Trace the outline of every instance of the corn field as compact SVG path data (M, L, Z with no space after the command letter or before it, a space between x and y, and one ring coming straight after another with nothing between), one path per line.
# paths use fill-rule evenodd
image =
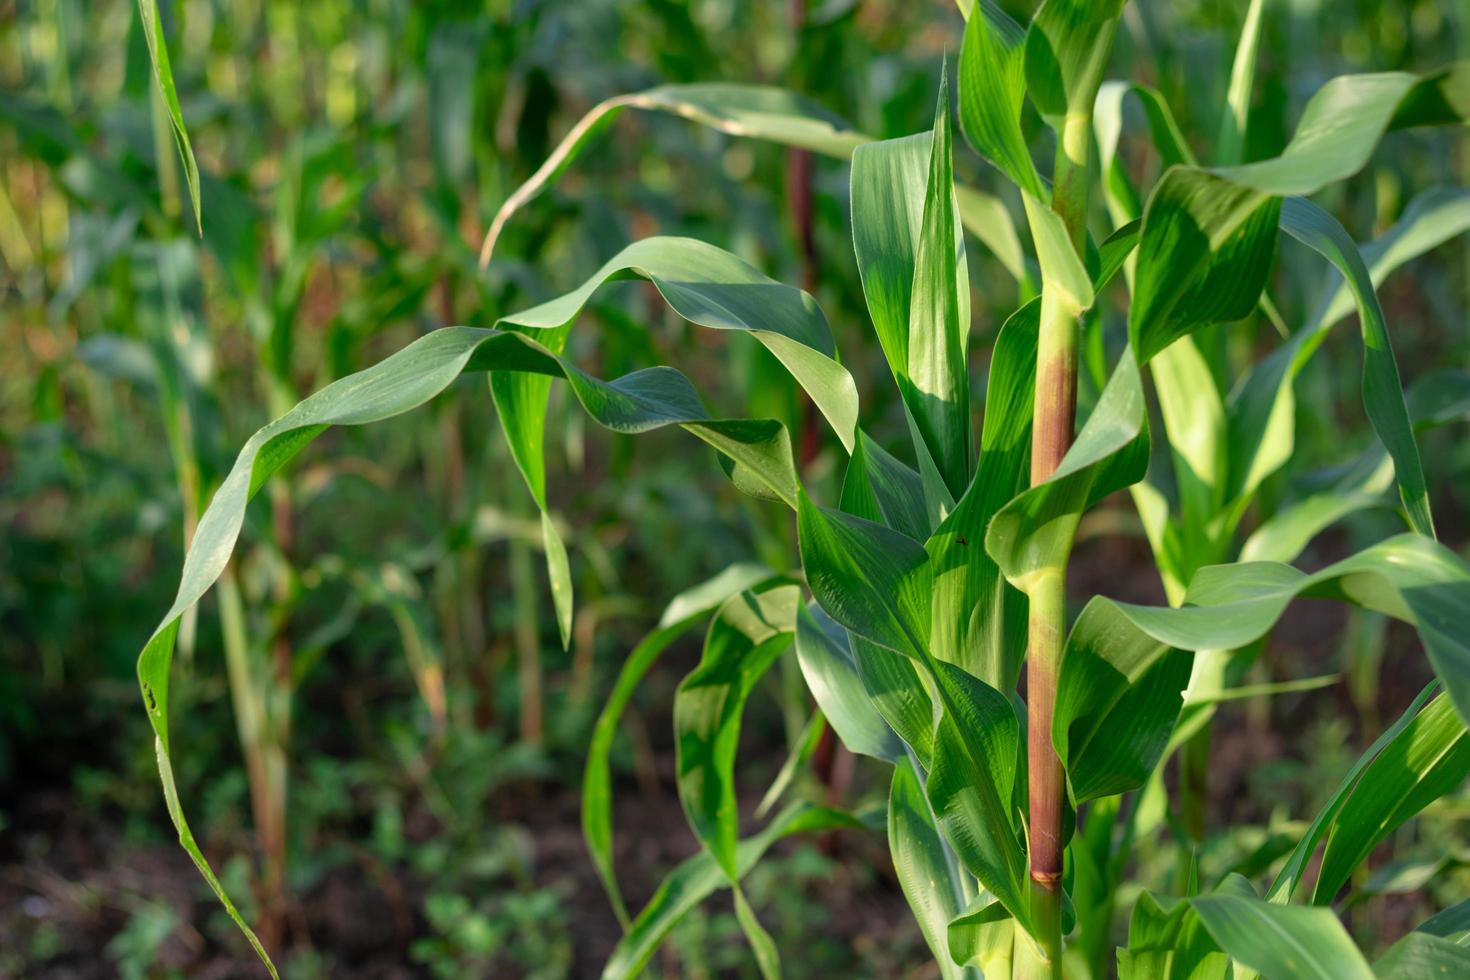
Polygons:
M367 1L35 0L0 5L0 342L0 976L1019 978L1026 980L1386 980L1470 976L1470 453L1470 6L1432 1L805 0Z

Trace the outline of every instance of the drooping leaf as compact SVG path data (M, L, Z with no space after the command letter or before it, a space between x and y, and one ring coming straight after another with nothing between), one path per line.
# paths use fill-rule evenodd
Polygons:
M710 625L700 663L680 684L674 703L674 726L676 738L676 766L680 799L694 833L734 882L737 876L738 810L734 778L734 765L745 701L764 672L790 644L801 596L796 586L781 586L765 592L742 592L723 603Z
M179 802L170 758L169 677L175 640L182 616L196 604L225 569L242 528L246 504L272 474L329 426L364 424L393 417L425 403L466 371L523 370L565 378L579 403L600 425L628 434L677 424L731 456L737 484L760 485L795 502L796 480L788 439L771 439L772 431L785 432L779 423L710 419L688 379L670 368L646 369L608 383L595 378L522 335L489 329L459 327L436 330L371 368L332 383L256 433L247 442L196 527L174 603L140 653L137 670L143 699L156 737L160 774L169 811L183 846L267 965L267 958L220 885L196 844Z
M1343 274L1356 299L1360 317L1364 350L1362 396L1370 422L1392 459L1401 499L1411 527L1423 535L1434 536L1426 483L1384 317L1367 267L1354 243L1337 221L1310 201L1292 197L1283 203L1280 226L1295 238L1327 257Z
M846 632L814 604L798 616L795 643L800 666L808 688L833 730L850 751L891 762L903 756L903 745L876 706L864 685L862 673L849 646Z
M647 278L680 316L703 327L746 332L768 348L811 396L849 451L854 445L857 410L856 388L849 374L833 359L834 349L824 315L807 293L771 280L744 261L713 246L689 239L655 237L642 240L623 249L576 290L530 309L501 318L496 326L534 334L552 352L561 355L571 326L599 287L610 281L634 277ZM564 546L546 515L547 505L544 444L546 411L551 380L547 375L513 372L492 372L491 386L499 416L514 458L542 512L546 555L562 644L569 643L573 610L572 585Z
M1470 707L1470 653L1449 625L1470 610L1470 569L1457 556L1423 536L1401 534L1309 576L1286 565L1262 562L1207 567L1196 576L1181 608L1145 607L1095 597L1079 618L1063 655L1052 738L1075 786L1092 787L1095 793L1114 793L1143 784L1172 728L1187 673L1178 674L1179 687L1164 683L1155 666L1174 657L1173 650L1238 649L1267 633L1291 600L1299 596L1336 597L1404 620L1415 626L1433 665L1462 714ZM1096 768L1088 765L1085 747L1100 732L1109 732Z
M626 928L630 923L612 863L612 776L609 756L622 714L642 680L659 656L696 622L733 596L772 580L773 572L758 564L742 563L730 566L711 579L681 593L668 603L656 629L644 638L628 655L593 727L582 782L582 828L588 851L621 924Z
M807 98L779 87L724 83L667 84L642 92L612 97L596 105L573 126L536 172L506 198L496 213L482 243L479 260L482 269L490 263L496 244L511 216L554 184L579 157L628 108L673 115L733 136L761 140L843 159L850 157L855 148L873 139L855 130L844 120ZM1019 282L1025 275L1024 260L1010 214L999 200L976 188L960 188L960 217L965 227L993 252Z
M1230 396L1230 495L1233 500L1248 498L1265 477L1277 469L1292 455L1294 436L1294 380L1325 339L1330 328L1343 320L1354 307L1353 291L1334 271L1333 288L1304 327L1294 333L1289 341L1258 364ZM1470 190L1440 189L1423 193L1412 200L1399 221L1381 237L1361 247L1361 254L1375 289L1398 267L1470 228Z

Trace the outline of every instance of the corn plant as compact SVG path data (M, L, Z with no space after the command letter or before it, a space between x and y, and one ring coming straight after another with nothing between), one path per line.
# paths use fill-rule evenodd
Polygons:
M1290 143L1274 158L1241 162L1260 3L1249 10L1214 165L1197 161L1158 92L1105 79L1122 3L1047 0L1025 28L983 0L969 5L957 72L962 133L1019 198L1031 242L1026 250L999 197L955 184L948 77L942 77L931 131L874 141L789 92L736 85L668 86L608 101L583 120L495 219L483 257L511 215L557 178L623 108L666 111L727 132L851 160L851 236L872 327L897 390L909 445L889 449L871 435L826 319L812 297L708 242L658 237L632 242L571 292L480 328L446 327L307 398L250 437L196 527L176 601L140 655L139 674L170 814L185 848L273 973L268 955L231 903L192 836L173 776L168 675L179 624L226 569L252 495L326 427L382 421L428 402L464 373L484 372L514 461L539 510L557 623L566 638L574 608L567 551L548 511L547 400L557 379L597 424L623 434L676 426L710 446L735 487L794 514L800 574L740 564L672 601L656 630L629 655L595 728L584 784L584 826L590 851L625 931L603 976L636 976L680 917L713 892L727 888L763 975L779 975L779 952L742 891L741 878L782 836L875 823L866 815L794 801L743 837L735 777L742 709L762 676L791 647L818 709L758 812L773 810L826 724L849 750L892 767L886 830L895 871L942 976L1413 977L1470 970L1464 904L1429 919L1371 965L1331 909L1357 868L1389 833L1462 782L1470 766L1470 648L1456 626L1470 613L1470 566L1438 540L1415 432L1464 402L1460 375L1424 379L1440 393L1406 398L1374 284L1399 264L1467 227L1467 195L1443 189L1420 198L1387 235L1362 249L1311 195L1360 171L1389 131L1465 123L1470 111L1470 67L1336 77L1309 100ZM1187 832L1175 894L1138 891L1121 948L1112 928L1132 840L1153 822L1139 796L1162 794L1161 768L1176 748L1190 744L1207 767L1209 706L1245 691L1237 669L1297 597L1333 598L1410 624L1436 678L1364 754L1278 867L1264 894L1240 874L1202 881ZM807 486L782 422L712 413L684 373L658 365L605 381L565 355L567 336L604 283L646 279L674 312L698 327L744 333L769 351L806 393L846 460L840 487ZM643 910L627 910L611 857L609 748L623 707L664 648L707 618L702 658L675 698L678 792L701 853L675 868ZM1278 509L1246 536L1262 482L1291 458L1294 378L1337 322L1356 310L1363 344L1362 404L1380 447L1336 490ZM1120 490L1130 489L1170 604L1155 606L1067 594L1069 558L1084 514ZM1013 312L995 336L983 385L971 376L968 230L1038 295ZM1316 533L1391 490L1406 531L1310 573L1290 565ZM1303 244L1337 271L1317 311L1292 330L1266 289L1283 241ZM1288 338L1222 395L1210 340L1259 312L1285 325ZM1165 172L1141 194L1115 154L1124 97L1140 98ZM1051 166L1037 167L1026 105L1055 137ZM1148 380L1164 425L1149 426Z

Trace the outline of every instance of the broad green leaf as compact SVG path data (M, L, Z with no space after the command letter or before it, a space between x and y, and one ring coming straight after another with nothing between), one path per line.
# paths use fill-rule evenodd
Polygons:
M780 586L767 592L742 592L723 603L710 625L699 665L681 682L673 704L679 798L696 836L735 882L738 835L738 804L734 780L734 765L744 705L756 682L789 645L795 628L801 593L796 586Z
M1417 931L1403 937L1373 963L1373 974L1380 980L1420 980L1433 977L1447 978L1470 975L1470 948L1440 937Z
M1045 203L1050 196L1037 172L1020 125L1026 92L1026 31L990 0L978 0L966 23L959 66L960 116L964 132L970 144L1015 183L1023 192Z
M928 658L927 638L932 598L932 573L927 554L917 542L882 525L836 511L816 507L803 492L798 511L798 534L803 568L814 598L836 622L868 640L922 662Z
M1027 92L1044 119L1060 132L1064 117L1090 113L1112 46L1123 4L1122 0L1045 0L1035 14L1026 36L1024 57Z
M953 855L939 834L919 777L908 759L900 757L895 764L888 807L888 839L894 867L900 886L939 968L940 976L948 980L967 976L967 972L954 964L948 940L949 924L965 906L966 887Z
M668 603L656 629L646 636L627 657L594 725L582 781L582 829L587 848L621 924L627 929L629 921L613 865L612 850L612 779L609 759L614 739L625 708L645 676L661 654L693 625L732 596L772 580L774 573L760 565L743 563L731 565L714 577L681 593Z
M1005 695L953 665L939 663L934 676L943 710L936 727L932 765L926 783L926 793L943 834L964 866L1023 926L1030 922L1027 858L1018 837L1017 816L1012 807L1020 747L1020 731L1013 704Z
M193 211L196 218L196 230L202 235L202 212L200 192L200 176L188 133L184 122L172 72L165 34L156 0L138 0L138 10L158 92L166 110L176 147L184 167Z
M1218 892L1189 900L1191 905L1216 943L1233 958L1272 980L1373 980L1373 972L1333 912L1327 909L1276 904L1247 895Z
M1190 678L1191 657L1184 651L1172 650L1145 632L1134 628L1119 608L1103 599L1090 602L1072 628L1064 651L1054 712L1053 742L1067 772L1072 798L1076 804L1134 789L1144 783L1162 755L1182 706L1182 693Z
M854 248L870 316L904 403L931 513L942 512L967 486L971 454L968 415L968 377L964 363L969 325L968 281L962 239L957 235L950 171L948 114L943 101L932 133L864 145L854 152L851 175L851 207Z
M922 666L914 660L852 632L848 632L847 637L865 690L873 705L892 729L912 752L922 768L932 763L935 723L935 701L930 688L921 677Z
M923 540L929 533L928 517L924 508L922 477L890 454L859 428L857 442L845 473L840 496L840 509L844 512L876 523L880 523L916 540Z
M864 685L861 670L849 646L847 633L814 604L798 615L795 641L798 660L808 688L833 730L850 751L891 762L903 756L903 745L874 704Z
M372 367L327 386L257 432L247 442L199 522L185 561L176 600L140 653L137 670L143 699L156 736L160 774L169 811L184 847L266 964L270 963L208 866L184 817L173 781L169 732L169 677L174 645L181 620L225 570L242 527L246 504L271 475L329 426L364 424L390 418L426 403L466 371L523 370L565 378L578 402L598 423L617 432L634 433L677 424L732 457L736 485L761 487L796 504L797 481L784 428L777 421L711 420L687 378L668 367L638 371L610 383L595 378L522 335L489 329L454 327L437 330Z
M1470 114L1470 63L1461 62L1425 76L1396 72L1339 76L1327 82L1307 103L1291 141L1278 157L1232 167L1217 168L1216 174L1233 183L1276 196L1305 196L1356 173L1365 166L1378 143L1387 132L1416 126L1462 124Z
M715 891L729 886L729 877L708 852L702 851L683 862L667 875L614 950L602 973L603 980L629 980L636 977L656 952L671 929L690 911ZM797 803L786 808L759 832L740 842L737 851L737 873L742 878L777 840L796 834L843 828L861 829L864 825L844 812Z
M1099 793L1113 793L1137 786L1159 757L1148 754L1165 744L1183 688L1167 685L1152 671L1175 656L1173 650L1238 649L1256 640L1269 630L1293 598L1304 596L1337 598L1399 618L1415 626L1432 663L1463 715L1470 705L1470 651L1450 626L1470 610L1470 569L1457 556L1422 536L1401 534L1309 576L1286 565L1264 562L1206 567L1195 577L1182 607L1144 607L1094 597L1077 621L1062 657L1052 738L1075 786ZM1097 767L1088 766L1085 745L1102 730L1110 733ZM1125 771L1118 755L1131 748Z
M1375 754L1332 820L1313 895L1313 904L1329 904L1354 870L1382 839L1429 804L1460 786L1470 772L1470 733L1448 698L1442 695L1425 706L1401 733Z
M993 346L976 477L960 501L925 544L934 571L930 646L938 659L957 664L1000 691L1014 689L1025 650L1026 599L1007 583L984 546L984 531L997 510L1028 485L1039 302L1032 301L1007 319Z
M1129 339L1142 364L1180 338L1208 324L1242 319L1256 307L1274 256L1279 201L1260 191L1230 182L1210 172L1183 166L1171 167L1151 193L1145 207L1129 317Z

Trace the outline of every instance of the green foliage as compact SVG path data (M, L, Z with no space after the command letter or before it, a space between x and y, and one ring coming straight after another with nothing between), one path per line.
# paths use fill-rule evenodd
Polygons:
M428 715L394 736L420 783L427 767L479 788L435 818L470 839L494 781L463 728L470 712L514 710L529 757L498 759L508 772L543 771L546 736L586 752L580 814L586 846L621 930L602 976L633 977L721 891L762 977L781 976L791 925L754 884L756 867L786 837L885 830L896 881L941 977L1412 976L1464 967L1465 914L1453 906L1391 945L1354 912L1387 886L1367 874L1377 848L1435 816L1470 773L1470 576L1430 442L1470 406L1465 374L1397 360L1410 318L1378 295L1391 272L1470 229L1470 196L1377 164L1430 126L1463 129L1470 115L1470 66L1337 75L1306 99L1295 128L1261 116L1259 53L1277 43L1271 5L1249 4L1227 74L1194 92L1177 84L1171 44L1148 44L1156 7L1044 0L1025 26L991 0L964 3L953 112L947 62L926 65L902 125L869 106L858 130L808 94L731 82L672 83L596 100L557 144L533 131L538 158L511 174L475 139L488 93L475 59L501 22L412 20L430 104L424 210L441 254L421 270L390 256L359 273L393 280L341 317L322 350L298 350L298 326L324 255L379 246L380 231L352 224L377 180L364 145L302 132L282 151L269 221L249 193L198 169L183 118L157 4L139 2L142 32L163 110L153 129L175 140L204 242L134 243L138 227L167 236L150 194L95 160L61 114L18 101L0 114L75 201L101 213L90 189L115 182L128 210L74 221L68 282L45 302L59 319L104 275L143 310L144 333L93 335L82 360L158 409L168 458L137 463L181 511L185 548L177 596L138 656L137 671L169 815L186 852L272 975L288 853L308 850L285 817L294 697L312 667L366 610L380 610ZM1261 652L1301 599L1325 599L1406 624L1422 652L1402 655L1420 695L1347 771L1316 774L1334 792L1312 813L1271 812L1268 826L1226 826L1210 812L1211 727L1233 702L1306 697L1334 677L1266 675ZM654 158L566 226L511 217L556 203L572 167L626 151L599 139L629 107L715 131L724 172L773 143L795 176L818 154L849 170L845 215L795 217L799 259L770 262L720 180L696 238L628 232L611 214L654 209L682 168ZM495 892L435 860L414 959L437 975L505 969L553 977L570 969L575 922L560 892L514 870ZM673 695L674 784L697 851L668 870L640 910L612 846L617 733L669 650L706 620L702 651ZM184 815L189 761L209 745L192 676L202 604L212 589L262 865L256 901L237 908ZM344 492L287 465L327 431L392 420L431 405L435 421L384 461L366 506L447 513L431 547L376 541L357 559L327 553ZM224 425L200 292L233 293L271 419ZM684 459L634 460L624 435L646 435L668 454L665 428L694 435L753 504L739 512L758 554L732 555L691 516L734 506L690 477ZM562 518L563 504L637 488L628 523L670 545L624 586L596 531ZM753 816L741 801L762 772L741 749L746 713L772 689L780 692L786 756ZM604 619L638 612L662 588L683 589L602 690L590 663ZM428 331L362 371L364 336L437 290L445 308ZM833 783L813 793L802 774L833 740L862 758L867 809ZM584 456L583 414L610 433L613 461L585 492L556 477ZM144 910L113 946L128 970L156 954L174 920ZM516 688L488 690L486 623L515 634ZM1152 554L1145 588L1113 568L1120 526ZM542 645L533 554L540 551L560 650ZM319 814L350 809L347 788L325 778L300 797ZM1361 447L1335 432L1340 387L1368 420ZM432 508L390 486L421 463L436 484ZM543 665L572 651L572 692L546 698ZM1358 316L1352 372L1325 343L1331 327ZM485 577L508 580L510 616L487 616ZM380 848L400 858L407 845L397 816L377 824ZM461 232L494 207L477 266ZM694 34L687 12L657 3L659 29ZM483 445L487 386L506 442ZM989 168L955 152L951 116ZM637 279L641 305L618 305L612 284ZM1106 594L1078 593L1100 554ZM213 447L255 428L231 463ZM518 80L520 100L551 83L534 73ZM298 535L294 520L316 509L331 518ZM803 289L762 270L799 265ZM338 431L330 450L374 444ZM1158 80L1159 88L1106 77L1121 71ZM168 207L165 157L151 160ZM403 112L363 127L396 132ZM1363 246L1347 230L1387 227ZM823 9L845 31L861 18ZM499 496L524 482L530 503ZM691 41L693 64L717 56Z

